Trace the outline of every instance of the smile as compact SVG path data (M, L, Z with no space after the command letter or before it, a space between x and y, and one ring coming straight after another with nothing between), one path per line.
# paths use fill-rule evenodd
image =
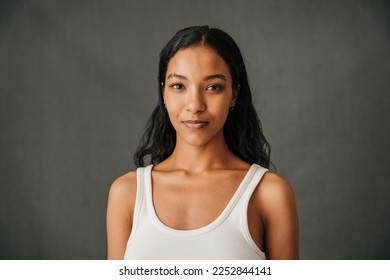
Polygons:
M194 129L198 129L202 128L208 124L208 121L196 120L187 120L182 122L186 127Z

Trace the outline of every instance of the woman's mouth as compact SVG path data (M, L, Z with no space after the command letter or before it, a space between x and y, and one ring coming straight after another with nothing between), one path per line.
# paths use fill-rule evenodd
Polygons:
M202 128L208 124L208 121L200 120L187 120L182 122L186 127L194 129L198 129Z

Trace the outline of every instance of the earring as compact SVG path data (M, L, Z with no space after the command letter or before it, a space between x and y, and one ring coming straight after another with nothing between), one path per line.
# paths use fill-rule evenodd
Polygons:
M230 105L230 111L233 111L234 109L235 103L233 103L231 107Z

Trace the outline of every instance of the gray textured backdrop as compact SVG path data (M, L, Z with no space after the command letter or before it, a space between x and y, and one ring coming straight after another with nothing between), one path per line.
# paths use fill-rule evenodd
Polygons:
M390 65L389 60L390 38L390 1L156 1L25 1L0 1L0 242L0 259L104 259L106 254L105 213L108 188L115 178L133 168L132 155L145 123L157 100L157 63L160 49L177 30L192 25L207 24L224 29L236 39L245 57L257 109L262 119L265 132L272 146L272 159L281 175L287 178L294 187L300 215L300 246L302 259L390 259L390 230L389 147Z

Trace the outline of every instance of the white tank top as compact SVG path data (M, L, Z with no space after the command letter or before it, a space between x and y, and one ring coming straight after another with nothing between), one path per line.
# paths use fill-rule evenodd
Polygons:
M124 259L146 260L151 259L167 259L171 260L178 259L199 259L203 260L210 259L214 260L221 259L266 259L265 253L260 250L251 237L248 226L247 217L247 210L250 197L264 174L268 170L254 163L250 168L226 207L216 220L206 226L192 230L176 230L165 225L160 221L155 212L152 200L151 172L153 165L137 169L137 190L132 229L125 252Z

